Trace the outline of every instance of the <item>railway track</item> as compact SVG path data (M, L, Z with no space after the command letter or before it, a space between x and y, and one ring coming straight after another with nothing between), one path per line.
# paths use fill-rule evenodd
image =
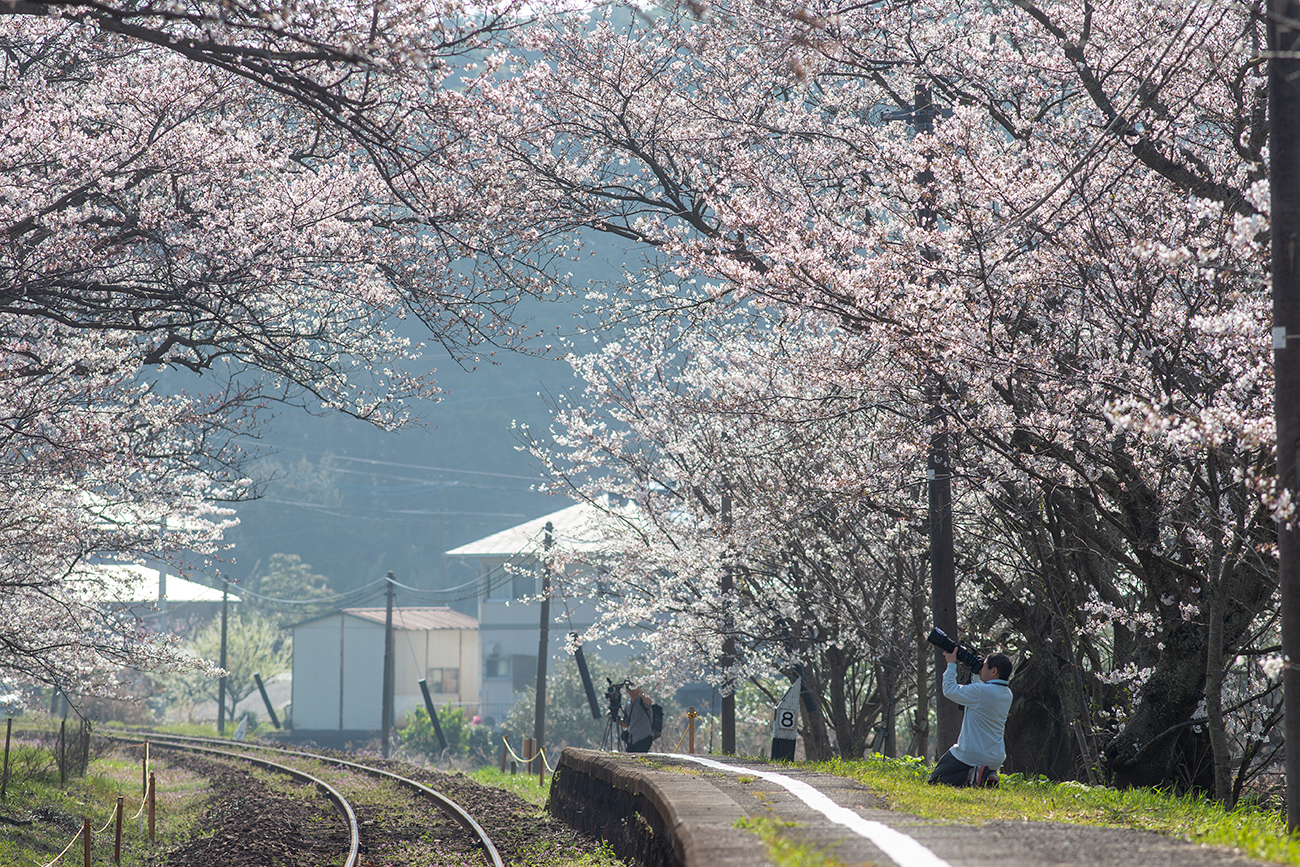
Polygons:
M172 749L199 755L218 761L245 762L314 786L333 804L347 830L348 841L343 867L357 867L365 843L357 811L346 795L348 775L360 774L394 783L411 793L414 798L432 805L438 812L454 821L473 841L488 867L504 867L500 854L486 831L467 811L447 796L414 779L384 769L323 754L262 744L241 744L222 739L194 737L137 732L127 732L120 735L99 735L112 740L138 743L143 740L152 748ZM335 778L333 782L324 778L330 772ZM305 769L303 764L323 766Z

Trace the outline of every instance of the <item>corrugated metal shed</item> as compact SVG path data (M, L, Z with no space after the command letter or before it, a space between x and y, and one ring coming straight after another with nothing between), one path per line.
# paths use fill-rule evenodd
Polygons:
M342 609L293 626L292 727L296 737L340 747L349 740L367 740L381 725L386 642L384 607ZM418 680L425 679L433 700L441 705L451 701L476 714L480 700L481 672L477 619L445 607L394 607L393 704L395 722L424 703Z

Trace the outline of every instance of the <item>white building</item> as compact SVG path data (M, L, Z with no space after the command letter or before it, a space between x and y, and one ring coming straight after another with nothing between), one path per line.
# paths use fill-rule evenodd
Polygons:
M118 611L127 611L160 632L178 631L185 632L220 614L223 595L221 590L193 582L164 570L133 564L97 564L83 567L69 577L69 581L77 583L87 598L93 599ZM226 599L231 606L241 601L239 596L231 591Z
M609 520L607 513L587 503L578 503L445 552L448 556L457 558L479 575L479 638L482 662L481 716L499 724L522 691L535 684L540 640L540 602L524 597L536 597L541 591L548 522L552 549L597 555L602 549L600 522ZM566 645L569 632L581 633L593 624L594 606L570 593L593 582L594 576L574 570L553 578L550 610L548 671L556 671L558 666L576 664ZM624 661L634 651L623 645L603 647L587 644L583 652L614 662Z
M349 608L293 625L293 665L291 719L295 740L312 740L324 746L337 746L378 736L381 730L386 608ZM478 624L474 617L443 607L394 607L393 612L394 644L394 724L401 727L407 712L424 705L418 681L425 678L436 708L451 702L475 710L480 699L480 678Z

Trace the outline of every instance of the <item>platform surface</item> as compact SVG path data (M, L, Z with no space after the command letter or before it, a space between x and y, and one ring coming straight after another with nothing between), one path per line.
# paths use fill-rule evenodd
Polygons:
M770 819L780 823L781 833L823 852L845 865L916 867L1239 867L1272 863L1251 859L1228 849L1203 846L1149 832L1058 823L1018 821L963 822L955 810L950 820L930 820L891 810L868 787L842 777L727 757L690 757L674 754L629 754L567 749L561 760L573 770L596 776L658 811L677 862L688 867L747 867L769 863L760 836L740 823L747 818Z

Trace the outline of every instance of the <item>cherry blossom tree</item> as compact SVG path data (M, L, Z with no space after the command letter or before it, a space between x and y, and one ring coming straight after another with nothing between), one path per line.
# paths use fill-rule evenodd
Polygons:
M891 395L910 426L838 426L833 454L902 449L921 456L937 428L952 437L964 592L990 602L975 620L1022 657L1016 726L1044 733L1018 763L1076 777L1101 769L1115 782L1165 784L1183 779L1224 792L1229 736L1247 738L1248 721L1271 692L1252 660L1266 648L1275 599L1274 520L1290 508L1271 496L1272 430L1264 233L1267 227L1262 23L1246 5L1017 2L958 8L924 2L845 5L720 4L644 17L551 18L521 35L521 52L468 90L485 104L465 133L482 155L467 183L495 182L500 201L528 203L515 214L514 250L540 250L560 236L594 230L622 237L643 251L642 266L628 268L627 294L657 317L744 316L771 306L780 325L826 335L833 352L811 339L801 375L844 400ZM711 395L782 381L778 353L755 351ZM867 460L837 478L835 491L868 491L881 470ZM1199 749L1217 751L1219 784L1195 769ZM617 472L557 433L578 462ZM560 418L574 436L590 434L595 420ZM943 108L925 114L912 104L918 88ZM737 533L696 517L714 543ZM768 342L794 345L790 332L771 327ZM724 337L697 356L727 355ZM672 367L646 360L647 374ZM762 524L784 527L775 511Z
M595 593L603 611L589 638L614 638L626 626L655 629L654 663L684 679L706 677L725 687L774 670L801 674L819 708L805 723L808 755L829 755L832 743L845 755L860 755L881 729L892 730L895 713L915 685L915 659L929 629L917 561L918 471L925 458L896 433L916 425L914 414L890 394L869 402L862 390L844 394L825 368L825 353L839 353L844 373L863 360L845 357L837 335L757 317L745 324L700 321L682 331L653 326L630 330L598 352L573 359L586 388L581 397L558 405L553 439L523 432L535 454L547 464L555 490L599 504L635 502L635 512L615 508L595 568L613 562ZM866 443L873 436L903 447L840 450L848 442ZM756 364L773 374L763 381L751 376Z
M388 429L410 423L407 399L438 395L419 346L395 333L403 318L420 317L446 351L472 365L483 344L508 345L523 333L510 319L512 305L531 284L479 295L458 259L473 255L455 242L454 225L473 211L442 197L434 161L453 64L481 50L489 36L517 21L514 9L416 3L297 6L60 4L0 2L0 420L0 508L5 544L0 576L0 672L79 695L108 694L119 667L189 664L167 641L98 605L110 578L92 568L99 562L171 561L178 567L215 556L229 515L218 504L251 496L241 446L277 404L345 412Z

